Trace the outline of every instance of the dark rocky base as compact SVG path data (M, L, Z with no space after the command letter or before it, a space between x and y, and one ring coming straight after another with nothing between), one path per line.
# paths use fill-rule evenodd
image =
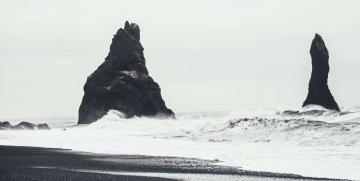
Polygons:
M14 126L13 126L7 121L3 122L0 122L0 130L36 130L34 129L43 130L50 130L50 127L46 124L39 124L37 125L32 123L26 122L22 122Z

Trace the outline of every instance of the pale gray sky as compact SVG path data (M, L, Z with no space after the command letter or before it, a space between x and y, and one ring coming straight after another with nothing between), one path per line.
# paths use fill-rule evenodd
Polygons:
M281 0L254 0L242 1L238 0L198 1L191 0L97 1L84 0L80 1L68 0L55 1L41 0L1 0L0 8L0 118L14 118L56 116L76 116L83 93L82 89L87 77L102 63L107 54L113 34L128 20L139 24L141 31L141 41L145 49L145 56L150 74L161 86L163 96L168 106L176 112L276 108L282 107L292 109L301 107L307 93L307 86L311 70L309 47L315 31L322 35L330 52L330 64L329 87L340 106L359 105L360 100L358 79L360 75L360 56L358 52L360 41L360 1L354 0Z

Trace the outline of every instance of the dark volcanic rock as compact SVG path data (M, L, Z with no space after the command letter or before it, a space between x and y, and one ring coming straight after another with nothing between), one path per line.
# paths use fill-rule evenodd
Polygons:
M148 71L145 65L145 60L143 52L144 49L140 42L140 30L137 24L126 22L124 29L119 29L113 39L110 47L110 51L104 62L99 66L97 70L88 77L84 89L85 94L79 109L79 117L78 124L87 124L96 121L104 115L111 109L120 111L126 114L127 117L140 116L155 116L159 115L169 117L174 117L173 111L167 108L161 96L161 91L159 85L149 76Z
M3 122L0 122L0 129L10 129L11 128L11 124L7 121Z
M334 99L328 87L327 82L329 70L329 56L328 51L322 38L320 35L316 34L312 42L310 52L312 60L312 72L308 90L309 91L306 99L303 104L303 107L310 104L319 105L331 110L340 111L338 105Z
M22 122L17 125L13 127L15 128L13 129L19 129L19 130L23 129L24 130L34 130L34 129L36 125L32 123L26 122Z
M6 122L0 122L0 130L34 130L36 128L40 130L50 130L50 127L46 124L39 124L37 125L32 123L26 122L22 122L15 126L12 126L9 122L5 121Z
M50 127L46 124L38 124L37 127L39 130L50 130Z

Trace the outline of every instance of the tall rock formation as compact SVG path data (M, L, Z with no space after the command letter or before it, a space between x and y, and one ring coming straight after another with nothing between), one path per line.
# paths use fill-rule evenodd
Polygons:
M108 55L98 69L89 76L84 87L84 95L79 110L79 117L78 124L87 124L96 121L104 115L110 110L117 110L123 112L127 117L140 116L157 116L174 117L173 111L167 108L161 96L161 91L159 85L151 78L145 65L145 60L143 52L144 49L140 42L140 30L137 24L126 21L124 29L120 28L114 36Z
M334 99L328 87L327 82L329 70L329 56L328 51L322 38L320 35L316 34L312 42L310 52L312 60L312 72L309 84L308 93L307 97L303 104L303 107L310 104L320 105L328 109L333 110L340 111L338 105Z

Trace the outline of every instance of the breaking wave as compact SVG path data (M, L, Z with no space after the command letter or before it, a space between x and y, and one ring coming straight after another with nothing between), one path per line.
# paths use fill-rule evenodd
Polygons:
M143 117L137 117L130 119L124 119L122 112L110 111L101 119L89 125L70 126L67 119L62 128L60 122L55 124L59 126L49 131L0 131L0 145L34 146L71 149L79 151L116 154L135 154L142 155L187 157L214 160L220 160L219 164L238 167L249 170L300 174L304 176L337 178L360 179L360 107L354 107L342 108L343 112L330 111L317 106L309 106L303 109L297 110L239 111L229 112L210 112L177 114L177 119L159 119ZM76 120L72 119L74 125Z
M267 111L238 111L227 113L202 113L182 114L178 115L177 119L163 119L143 118L123 119L122 113L115 111L111 111L99 121L94 123L89 126L90 129L116 129L127 135L145 136L145 137L169 139L187 139L195 141L222 142L240 141L255 142L288 142L293 144L308 145L340 145L347 146L360 145L360 111L354 108L341 112L327 110L319 106L308 106L301 110Z

